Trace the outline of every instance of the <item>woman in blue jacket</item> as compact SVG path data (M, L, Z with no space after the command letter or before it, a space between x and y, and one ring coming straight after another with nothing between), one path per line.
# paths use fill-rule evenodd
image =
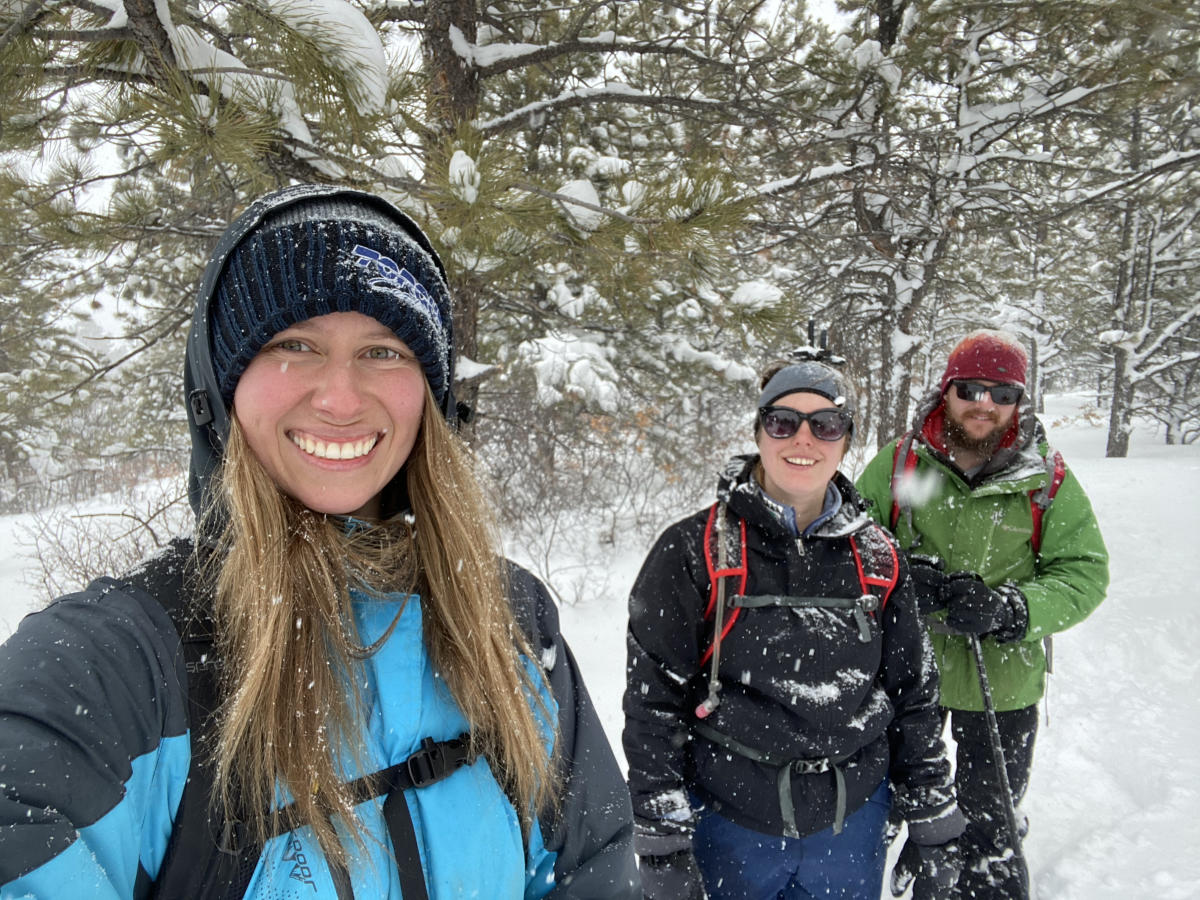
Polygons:
M197 532L125 579L103 579L25 619L0 654L0 897L218 897L264 898L641 897L632 857L629 797L543 587L503 559L466 454L454 433L452 306L441 263L418 226L381 198L351 190L299 185L261 198L228 228L206 269L188 341L185 382L193 449L189 484Z

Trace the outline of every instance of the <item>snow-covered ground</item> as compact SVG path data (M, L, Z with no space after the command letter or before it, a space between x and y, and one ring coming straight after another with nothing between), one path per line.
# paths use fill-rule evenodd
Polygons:
M1200 533L1200 446L1166 447L1149 427L1135 434L1127 460L1104 459L1104 416L1086 415L1087 397L1054 397L1044 418L1051 438L1083 483L1095 507L1112 557L1112 581L1108 599L1088 621L1055 640L1055 670L1037 747L1033 781L1025 807L1032 829L1025 845L1037 897L1043 900L1182 900L1200 897L1200 712L1196 686L1200 681L1200 555L1192 546ZM562 608L563 625L619 758L624 667L625 597L648 546L621 549L583 580L582 599ZM41 601L24 581L32 567L18 542L21 519L0 516L0 637L6 636L29 608ZM572 570L574 560L563 560L562 571ZM684 512L665 514L663 524Z

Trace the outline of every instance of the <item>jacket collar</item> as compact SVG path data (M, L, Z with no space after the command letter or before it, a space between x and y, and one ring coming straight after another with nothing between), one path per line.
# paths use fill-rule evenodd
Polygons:
M798 537L792 510L783 506L766 495L755 474L760 462L758 453L732 457L718 477L717 500L727 503L733 512L770 534L791 539ZM849 535L866 526L870 521L864 510L864 505L849 479L837 471L830 483L837 500L827 497L823 515L805 530L804 537L832 538Z

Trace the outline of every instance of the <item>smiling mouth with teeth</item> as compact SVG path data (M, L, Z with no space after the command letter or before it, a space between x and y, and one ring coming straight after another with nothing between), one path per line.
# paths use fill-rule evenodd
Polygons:
M355 459L364 456L372 450L378 440L378 435L350 442L321 441L306 435L291 433L289 437L295 445L308 454L322 459L339 460Z
M789 457L785 458L788 463L793 465L808 466L816 465L817 461L815 459L807 458Z

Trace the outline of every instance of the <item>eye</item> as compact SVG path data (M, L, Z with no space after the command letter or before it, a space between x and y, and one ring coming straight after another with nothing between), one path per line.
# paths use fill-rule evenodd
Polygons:
M412 357L397 348L386 346L376 346L368 349L365 354L368 359L379 360L400 360Z
M311 351L311 347L301 340L296 338L287 338L275 342L269 349L275 350L276 349L291 352L306 352Z

